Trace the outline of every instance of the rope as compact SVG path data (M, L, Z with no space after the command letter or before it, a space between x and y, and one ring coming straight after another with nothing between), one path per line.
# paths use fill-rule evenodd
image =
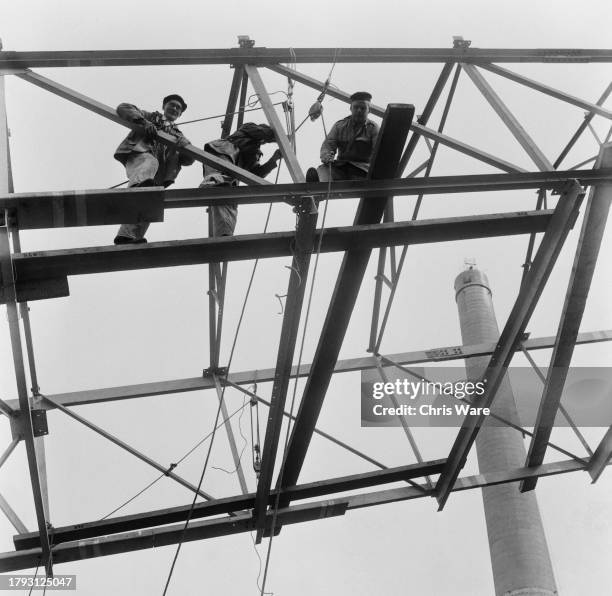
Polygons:
M325 226L325 223L331 190L331 164L329 164L329 172L327 193L321 225L321 229L317 246L313 271L309 292L305 317L296 371L300 370L304 348L307 329L314 287ZM280 491L277 491L274 505L270 535L268 546L264 571L264 575L260 592L260 596L264 596L266 594L265 590L275 527L277 518L280 498ZM290 419L287 425L283 454L278 483L282 485L291 426ZM293 389L290 411L290 415L293 415L296 397L299 374L295 373Z
M118 511L123 508L142 494L156 483L167 475L166 473L162 473L154 480L142 490L109 513L100 519L99 521L103 521ZM213 431L211 431L199 441L176 462L169 467L169 471L177 467L203 443L211 436ZM219 424L219 428L224 425L247 405L244 404L236 410Z
M163 595L166 595L171 579L184 539L187 528L192 517L196 501L201 488L208 465L218 426L217 426L221 411L221 408L223 403L224 387L221 398L218 405L215 420L215 427L213 430L209 446L200 478L198 483L197 490L192 501L187 518L183 527L181 534L169 572L167 580L164 588Z
M35 581L37 577L38 572L40 565L40 563L41 561L39 557L38 562L38 563L36 567L35 574L33 579L33 583L28 593L28 596L31 596Z
M240 110L232 112L229 112L222 114L215 115L177 123L177 126L182 126L186 124L189 124L219 118L223 118L229 115L234 115L240 113ZM246 105L248 105L250 109L245 109L241 112L248 112L260 110L263 108L261 107L254 107L259 100L253 103L251 99L254 95L251 95L248 100ZM284 102L278 102L271 104L275 106L281 104ZM272 95L276 93L285 93L282 91L277 91L269 94Z
M233 358L239 334L251 289L259 260L258 258L254 264L241 310L228 361L225 378L227 378ZM163 596L166 595L170 582L184 539L187 527L192 517L198 493L196 492L190 508L189 513L182 531L163 592ZM219 417L224 398L225 390L227 386L224 383L216 414L215 423L210 443L197 489L199 493L209 461L216 432ZM270 203L264 229L264 233L267 231L273 203ZM280 166L277 175L277 180L280 170Z
M229 475L236 474L240 466L241 460L245 450L247 444L247 440L242 431L241 421L244 414L244 409L246 405L246 395L243 400L243 403L240 409L241 413L238 419L238 423L239 431L240 435L243 440L243 445L238 458L238 463L233 470L228 470L222 467L212 466L212 468L223 472Z

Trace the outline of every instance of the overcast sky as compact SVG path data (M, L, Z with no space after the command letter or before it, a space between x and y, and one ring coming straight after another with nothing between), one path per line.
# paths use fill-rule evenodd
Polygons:
M428 2L252 2L66 1L0 2L0 35L4 50L77 50L236 47L238 35L248 35L264 47L452 47L452 35L462 35L479 48L609 48L610 8L606 1ZM70 278L70 297L30 303L40 391L47 394L198 376L208 364L207 267L191 266ZM475 490L453 494L442 514L432 498L355 511L339 518L286 527L274 541L267 588L278 596L406 594L486 596L493 590L481 495ZM6 94L14 179L16 192L106 188L126 179L122 166L111 157L126 129L24 82L7 76ZM488 274L501 328L516 298L528 239L524 236L411 246L381 353L393 353L461 344L452 283L469 256ZM157 472L59 412L52 411L46 442L52 524L57 526L100 519L156 478ZM603 594L610 586L608 556L612 543L609 473L593 486L586 472L541 479L537 493L560 595ZM159 109L163 95L180 92L189 105L183 121L224 113L233 71L227 66L156 67L39 69L40 73L108 105L128 101L148 110ZM165 465L176 460L212 429L217 400L213 391L138 399L76 408L78 412ZM247 534L184 544L168 594L257 594L258 557ZM83 596L162 594L175 546L56 566L56 573L75 573ZM286 294L288 258L261 261L231 369L235 371L274 367L282 318L276 294ZM359 427L359 373L334 376L318 425L392 467L415 461L401 429ZM373 65L336 64L331 83L346 91L370 90L377 105L395 102L413 103L420 114L440 71L441 64ZM583 119L583 111L488 73L484 74L550 160L554 161ZM462 73L445 133L532 171L536 168L469 80ZM534 191L426 196L419 218L444 217L534 209ZM504 65L585 100L596 101L610 81L610 64L550 64ZM581 219L569 237L528 328L532 337L555 335ZM607 232L580 331L612 329L612 237ZM111 244L115 226L22 232L23 251ZM21 444L0 471L0 490L30 529L36 526L24 448ZM372 470L371 465L315 437L300 482ZM303 361L311 362L341 256L324 255L320 260ZM371 260L340 357L366 356L376 262ZM167 211L164 223L150 226L149 242L207 235L204 209ZM221 364L227 361L252 262L230 264ZM191 493L166 478L119 512L125 514L191 503ZM441 146L431 175L494 173L494 168ZM414 431L425 459L444 458L457 432L419 428ZM303 168L316 164L323 131L320 121L306 123L297 135L298 156ZM16 398L6 317L0 317L0 398ZM608 343L576 347L573 365L609 366L612 350ZM236 476L209 468L202 489L221 497L239 493ZM266 214L264 205L240 209L237 234L262 232ZM197 147L219 136L220 118L181 127ZM250 490L254 490L248 408L237 428ZM326 225L348 225L354 219L355 200L332 201ZM569 168L599 151L594 136L587 131L563 164ZM270 230L292 230L295 219L288 205L273 207ZM202 446L176 472L197 484L205 453ZM295 85L296 120L301 123L318 92ZM231 458L224 433L217 434L211 466L231 468ZM269 71L261 74L275 102L287 91L286 79ZM324 115L327 126L348 114L347 104L326 98ZM202 177L198 163L182 171L175 187L197 187ZM581 455L584 451L567 429L556 429L552 439ZM0 517L0 551L12 550L13 527ZM395 199L397 218L409 219L415 202L411 196ZM297 69L322 80L329 74L330 64L304 64ZM406 171L419 165L428 153L422 140ZM609 122L597 116L592 123L600 138L608 134ZM0 420L0 452L10 441L9 424ZM243 404L244 395L226 391L229 411ZM605 429L584 429L593 448ZM540 366L548 364L550 350L533 354ZM257 390L267 399L272 385L262 383ZM439 105L429 124L436 128L442 111ZM251 112L248 120L264 122L263 112ZM473 456L462 474L477 472ZM547 461L566 459L549 449ZM278 181L291 181L283 166Z

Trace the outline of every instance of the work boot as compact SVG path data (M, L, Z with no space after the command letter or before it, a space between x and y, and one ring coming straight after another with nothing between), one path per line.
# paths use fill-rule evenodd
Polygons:
M137 239L125 236L119 236L119 235L114 238L114 244L117 245L132 244L136 244L147 243L146 238Z
M316 168L312 167L309 167L306 173L306 182L319 182L319 176Z
M131 188L139 188L152 187L157 186L157 185L153 179L147 179L135 185Z

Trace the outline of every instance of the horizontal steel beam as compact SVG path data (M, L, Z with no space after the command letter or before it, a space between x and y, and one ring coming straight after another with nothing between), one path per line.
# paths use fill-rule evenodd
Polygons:
M52 536L54 545L66 542L180 522L187 519L191 510L190 519L199 519L223 514L238 513L254 508L256 495L252 493L244 494L196 504L193 508L189 505L170 508L140 514L136 514L62 527L53 529ZM435 460L422 463L335 478L299 485L285 489L283 493L290 494L292 501L324 496L423 477L440 472L446 460ZM39 536L37 532L21 533L14 537L15 549L22 550L39 546ZM266 495L266 502L272 505L278 491L273 490Z
M294 231L228 237L158 242L134 246L105 246L14 254L12 261L17 281L16 285L18 301L37 299L27 293L28 286L34 286L38 292L47 279L60 279L68 276L139 269L201 264L205 263L291 256L293 252ZM323 253L344 251L356 248L369 250L377 247L438 242L540 232L545 230L552 216L552 211L541 210L484 216L474 216L327 228L322 236L321 249ZM317 245L321 231L314 234Z
M519 481L534 477L543 477L585 470L584 463L569 460L546 464L532 468L518 468L502 471L489 472L481 474L459 478L454 485L453 492L492 486ZM435 489L427 489L423 484L420 488L410 487L404 487L357 495L350 498L348 510L385 504L430 496L435 496Z
M206 49L136 50L58 51L0 52L0 69L75 67L129 66L148 65L240 64L302 63L402 63L459 62L471 63L502 62L567 63L612 62L612 50L563 48L539 49L419 48L256 48Z
M90 190L55 192L10 194L0 198L0 210L8 209L12 225L20 230L104 225L125 223L152 222L164 222L165 194L163 187L107 190Z
M253 531L254 527L254 520L251 513L242 513L231 517L193 522L186 529L184 523L147 530L142 530L83 541L64 543L54 548L54 563L61 563L175 544L180 543ZM290 524L321 519L328 517L342 515L346 512L347 498L301 505L279 511L277 519L286 524ZM4 572L36 566L40 556L40 549L36 548L12 553L0 554L0 572ZM269 513L267 526L271 527L272 515Z
M173 544L179 541L184 524L145 530L139 530L106 537L64 543L54 547L54 562L61 563ZM435 493L424 485L417 487L404 487L342 497L287 508L279 510L277 521L283 525L343 514L347 511L431 496ZM572 460L546 464L533 468L520 468L459 478L452 491L459 491L519 481L534 476L542 477L584 470L584 464ZM184 540L189 541L251 531L254 527L254 520L250 514L241 513L233 517L194 522L186 530ZM40 548L33 548L21 551L0 553L0 572L7 572L36 567L40 556Z
M57 227L62 223L57 211L69 213L64 219L64 225L80 225L79 212L88 214L82 225L100 225L112 210L123 201L133 197L143 202L156 199L161 192L165 209L202 207L229 204L247 205L274 202L296 203L304 196L313 196L319 199L342 199L379 196L381 192L396 196L408 196L424 194L445 194L534 189L560 190L567 181L575 179L583 186L603 184L612 181L612 168L595 168L597 169L456 176L438 176L426 178L400 178L383 180L339 181L329 183L290 183L273 185L179 189L140 189L63 191L28 193L17 193L0 196L0 211L7 209L15 216L20 229L27 229ZM89 222L89 217L95 214L98 219L95 224Z
M54 402L69 407L74 406L150 396L174 394L216 388L212 378L200 376L173 380L56 394L48 395ZM491 355L497 343L483 343L469 346L446 346L425 350L386 355L388 359L403 365L456 360ZM229 373L228 380L237 385L250 385L255 381L261 383L273 381L275 368ZM339 360L334 369L334 373L353 372L377 368L377 359L371 356L367 357ZM576 345L612 341L612 330L597 331L580 333L577 338ZM555 336L529 339L522 344L528 351L554 348ZM297 366L292 367L291 376L308 377L311 364L302 364L298 370ZM40 406L47 410L55 408L47 401L43 401ZM19 405L17 400L9 400L8 404L12 407Z

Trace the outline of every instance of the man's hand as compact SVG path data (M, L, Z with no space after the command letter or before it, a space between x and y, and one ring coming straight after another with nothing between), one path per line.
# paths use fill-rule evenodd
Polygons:
M278 149L272 154L271 159L272 161L277 162L282 158L282 153L280 149Z
M155 125L151 122L147 120L146 119L143 125L144 133L145 137L149 140L153 140L156 136L157 132Z
M182 136L181 136L177 138L177 143L176 143L178 147L185 147L190 144L190 142L186 137Z
M322 163L326 165L330 163L334 160L334 154L330 152L329 154L323 155L321 159Z

